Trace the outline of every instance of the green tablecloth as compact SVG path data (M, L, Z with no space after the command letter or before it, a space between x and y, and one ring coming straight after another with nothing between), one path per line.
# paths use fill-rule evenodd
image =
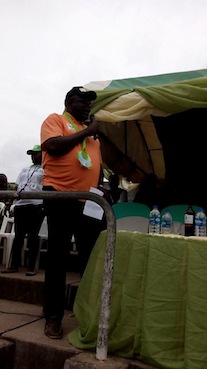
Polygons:
M147 363L166 369L207 369L207 240L198 240L194 238L176 237L165 237L157 235L147 235L136 232L118 231L117 235L111 300L110 329L108 341L108 352L123 357L140 359ZM68 334L68 342L81 349L95 349L100 311L102 283L106 238L106 232L102 232L96 243L78 290L74 305L74 312L79 325L77 329Z

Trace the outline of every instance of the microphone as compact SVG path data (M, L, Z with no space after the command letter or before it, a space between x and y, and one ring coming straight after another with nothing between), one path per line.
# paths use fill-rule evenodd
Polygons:
M90 123L94 123L95 122L95 118L94 114L91 114L90 117ZM98 137L98 135L94 135L94 139L95 141Z

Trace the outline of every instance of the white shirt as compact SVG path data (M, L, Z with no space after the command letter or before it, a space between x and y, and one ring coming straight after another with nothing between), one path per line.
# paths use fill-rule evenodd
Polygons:
M33 166L23 168L21 172L19 174L17 178L16 183L18 187L17 191L19 192L23 191L30 192L38 192L42 191L42 179L44 172L43 168L39 165L31 165ZM38 205L43 203L43 199L21 199L13 201L15 206L16 206L32 204L34 205Z

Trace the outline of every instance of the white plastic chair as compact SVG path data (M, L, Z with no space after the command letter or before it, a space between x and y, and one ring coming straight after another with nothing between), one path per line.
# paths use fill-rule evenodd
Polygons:
M4 210L6 206L4 202L0 202L0 214L3 214L4 216Z
M39 237L39 248L37 257L36 262L35 269L37 270L39 269L40 255L41 252L47 252L47 248L43 248L43 245L47 242L48 238L48 230L47 221L47 217L44 217L40 230L38 235Z
M35 265L35 270L37 270L39 269L40 255L41 252L45 252L48 250L42 247L45 243L45 240L47 243L48 238L48 234L47 219L48 218L44 217L40 230L38 235L39 239L39 245L37 257ZM23 249L22 247L21 262L22 266L24 266L25 254L26 251L28 251L27 244L27 236L25 239Z
M0 202L0 227L1 227L3 220L3 218L5 214L5 208L6 206L4 202Z
M0 236L1 246L0 246L3 250L2 264L7 266L8 268L9 262L9 260L11 252L13 240L15 235L14 228L14 217L10 217L4 216L0 231Z

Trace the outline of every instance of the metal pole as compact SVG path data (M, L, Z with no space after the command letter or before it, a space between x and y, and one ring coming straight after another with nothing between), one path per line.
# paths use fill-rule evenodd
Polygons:
M0 191L0 198L9 199L46 199L57 200L64 199L71 200L78 199L76 200L84 199L93 201L99 204L103 209L105 213L107 225L107 234L105 255L104 268L103 282L101 300L101 306L99 322L97 341L96 352L96 358L99 360L103 360L107 359L108 345L109 322L110 316L110 305L114 260L116 236L116 222L113 210L107 201L102 197L96 194L89 192L64 192L60 191L24 192L18 193L14 191Z

